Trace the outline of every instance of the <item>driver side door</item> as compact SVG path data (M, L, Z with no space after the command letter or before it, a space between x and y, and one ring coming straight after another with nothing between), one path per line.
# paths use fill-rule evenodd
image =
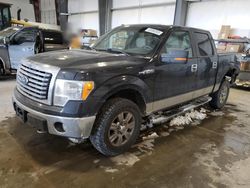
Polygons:
M197 58L194 57L194 50L191 38L191 33L187 30L180 30L178 29L171 32L161 50L159 55L158 62L156 62L156 77L154 95L154 101L153 107L154 111L170 107L193 99L193 95L196 88L196 84ZM166 56L172 52L177 50L186 52L188 54L188 58L184 58L174 57L174 61L163 61L162 57Z
M27 28L23 29L12 37L11 40L11 41L8 47L9 54L11 66L11 69L15 69L17 70L21 62L20 60L27 57L34 55L35 42L36 40L37 34L37 30L32 28Z

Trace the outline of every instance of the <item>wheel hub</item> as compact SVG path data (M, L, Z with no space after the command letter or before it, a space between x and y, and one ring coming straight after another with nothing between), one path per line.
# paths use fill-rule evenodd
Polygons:
M112 122L109 131L108 136L110 143L114 146L120 146L125 144L130 139L134 129L135 125L135 120L134 115L130 112L122 112L116 116Z

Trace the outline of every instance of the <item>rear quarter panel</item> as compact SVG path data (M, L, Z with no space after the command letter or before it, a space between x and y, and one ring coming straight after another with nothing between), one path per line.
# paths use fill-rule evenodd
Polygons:
M218 71L216 77L216 85L218 86L222 81L226 74L231 70L235 70L235 73L238 74L239 74L239 70L240 64L237 60L236 58L236 54L232 53L233 54L218 54Z

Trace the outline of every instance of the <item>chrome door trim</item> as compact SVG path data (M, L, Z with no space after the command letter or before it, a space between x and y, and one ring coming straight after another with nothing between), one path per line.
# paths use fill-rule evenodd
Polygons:
M149 103L146 104L146 114L148 115L154 112L158 111L162 109L168 108L172 106L174 106L178 104L189 101L196 98L209 94L212 92L214 86L208 86L210 87L200 89L183 94L182 94L172 97L164 99Z

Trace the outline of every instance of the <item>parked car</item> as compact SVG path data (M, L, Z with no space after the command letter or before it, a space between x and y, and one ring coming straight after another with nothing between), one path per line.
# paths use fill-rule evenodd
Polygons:
M168 121L174 115L169 113L183 112L194 107L208 102L213 108L220 109L224 106L227 100L230 86L235 80L239 72L239 65L232 54L217 55L211 34L207 31L187 27L156 25L128 25L118 27L99 39L93 47L92 51L82 50L66 50L32 56L24 60L17 74L17 85L13 97L13 103L16 113L22 120L35 126L39 131L66 137L75 142L80 142L85 139L89 138L94 147L103 154L110 156L117 155L126 151L134 144L139 134L142 124L156 124Z
M19 60L21 59L35 54L44 52L48 51L66 49L67 45L64 40L62 32L54 30L49 30L41 29L37 27L10 27L0 31L0 75L8 74L14 71L15 72L19 66L21 61Z

